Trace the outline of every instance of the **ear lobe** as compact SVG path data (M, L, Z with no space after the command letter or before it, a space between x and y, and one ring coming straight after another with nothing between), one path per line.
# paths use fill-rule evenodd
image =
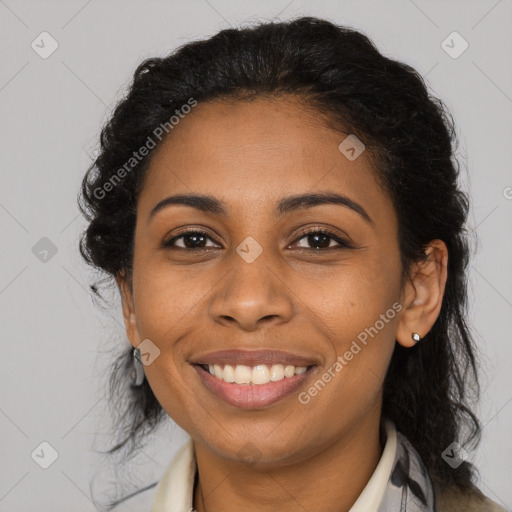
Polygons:
M448 250L445 243L440 240L433 240L428 245L425 251L426 255L425 259L414 264L411 269L409 278L403 289L404 301L404 306L398 326L396 337L398 343L405 347L415 346L416 342L412 336L415 332L422 338L429 332L439 315L441 309L447 278Z
M140 344L139 337L134 306L133 293L131 285L127 278L125 272L116 274L115 279L119 289L122 303L122 308L126 334L131 344L135 347Z

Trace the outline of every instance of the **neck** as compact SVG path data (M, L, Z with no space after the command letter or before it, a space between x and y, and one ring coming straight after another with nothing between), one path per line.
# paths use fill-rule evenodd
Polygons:
M194 492L194 509L198 512L249 510L256 509L260 512L274 511L319 510L323 512L348 512L368 482L382 454L383 446L380 434L380 409L379 415L370 417L318 451L297 463L285 465L266 464L263 468L259 463L251 466L235 461L220 457L206 446L195 443L195 448L198 476Z

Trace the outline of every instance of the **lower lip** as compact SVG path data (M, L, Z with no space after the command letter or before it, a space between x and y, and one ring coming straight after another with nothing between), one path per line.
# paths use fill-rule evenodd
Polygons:
M302 374L298 374L291 377L286 377L279 381L272 381L266 384L261 385L228 383L212 375L199 365L193 365L200 377L204 385L217 396L226 402L237 407L247 409L253 409L262 408L273 404L290 395L300 387L309 376L315 366L308 367L307 371Z

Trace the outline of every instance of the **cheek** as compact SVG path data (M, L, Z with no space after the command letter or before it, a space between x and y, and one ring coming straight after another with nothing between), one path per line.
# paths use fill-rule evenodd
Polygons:
M216 282L215 276L210 272L183 273L179 268L173 267L149 257L145 260L141 257L138 265L134 265L134 295L136 307L137 324L141 335L157 340L166 347L170 343L185 329L189 328L193 319L197 320L198 311L203 307L207 295L207 291L212 289Z
M318 319L319 323L324 326L324 331L327 337L340 342L335 344L339 352L349 342L367 329L371 328L372 333L380 338L393 337L395 320L399 306L392 307L400 298L400 263L397 256L390 255L380 256L373 251L334 269L330 274L325 274L321 279L296 281L296 293L301 295L301 302L304 306L304 311L311 310L311 317ZM371 327L377 324L378 333Z
M177 280L178 273L163 269L161 265L152 265L149 258L145 260L143 256L134 259L133 288L137 326L140 340L150 340L157 348L158 355L151 364L144 368L146 375L157 398L168 413L175 410L183 401L186 394L185 384L182 377L184 362L181 340L183 333L190 333L197 325L197 318L194 318L204 299L204 289L200 287L200 279Z
M315 317L321 319L321 327L329 343L328 357L326 361L327 370L343 376L343 382L339 385L363 389L369 382L373 388L383 379L395 344L397 317L401 307L399 301L394 301L390 293L379 293L374 287L367 296L362 296L360 285L357 299L347 298L347 292L340 293L337 299L332 294L328 303L322 301L323 307L322 311L316 309Z
M395 344L396 322L398 303L384 305L385 301L375 301L371 307L361 307L353 303L340 303L338 309L323 317L330 335L329 356L311 384L298 398L310 417L328 418L323 436L329 437L350 424L356 424L371 412L379 407L383 383Z
M325 366L317 377L323 382L329 382L324 388L321 382L316 386L317 390L312 389L312 395L325 393L325 400L316 400L325 404L342 404L344 408L362 410L374 403L380 391L395 344L397 321L402 306L398 301L400 294L400 265L398 259L378 258L368 255L367 259L359 264L340 270L328 280L317 281L315 287L310 287L310 293L303 296L306 305L302 313L312 318L325 335L325 339L329 344L328 350L323 350L328 356Z

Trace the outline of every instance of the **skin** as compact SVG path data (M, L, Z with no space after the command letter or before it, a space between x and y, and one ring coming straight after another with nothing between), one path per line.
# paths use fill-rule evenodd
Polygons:
M402 286L396 215L391 200L376 179L367 150L351 162L337 148L347 134L332 130L290 96L272 100L259 98L250 102L217 101L200 104L174 128L170 136L155 150L137 205L133 276L117 275L127 335L134 348L148 338L162 351L144 371L153 391L167 414L193 438L200 481L194 490L194 508L199 512L221 510L295 511L299 510L348 511L376 468L384 446L379 435L383 380L396 342L411 348L413 331L425 337L439 314L446 280L447 250L443 242L435 239L428 247L425 261L414 265ZM397 301L403 309L306 405L300 403L295 393L270 406L249 411L226 404L205 387L189 361L197 355L228 348L275 348L311 357L320 362L300 391L307 390L350 346L357 335L376 322ZM343 194L361 205L372 219L371 223L347 206L327 204L288 213L281 218L273 217L273 207L284 196L319 191ZM161 199L177 193L210 194L225 202L229 215L206 214L189 206L171 205L149 218L150 211ZM176 240L177 249L160 247L178 233L178 228L198 228L209 237L198 241L209 250L185 249L186 237ZM330 228L336 235L350 240L354 248L341 247L332 237L323 246L300 233L301 228ZM264 250L253 263L246 262L235 250L250 235ZM243 460L240 450L252 455L252 461Z

